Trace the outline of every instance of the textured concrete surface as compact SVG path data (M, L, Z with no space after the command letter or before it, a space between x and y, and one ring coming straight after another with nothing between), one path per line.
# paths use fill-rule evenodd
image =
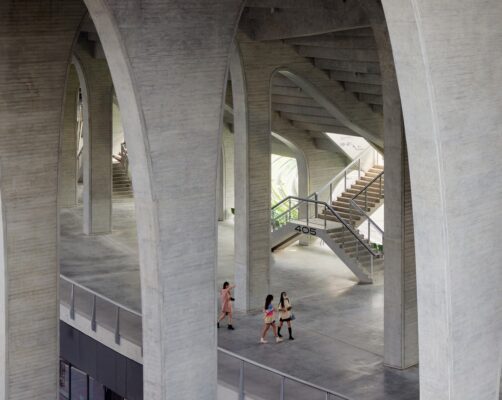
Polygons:
M62 131L60 155L59 184L59 207L71 207L77 205L77 153L78 149L77 114L79 87L78 75L73 64L69 69L67 78Z
M123 124L130 161L138 221L138 234L143 312L145 316L144 331L144 396L150 400L164 400L186 398L214 399L216 395L216 328L213 316L216 312L215 287L216 253L216 183L218 156L221 148L221 116L230 49L243 1L235 0L202 1L198 0L159 0L144 2L133 0L85 0L99 35L110 68L123 118Z
M413 217L408 159L400 97L389 34L381 4L360 0L361 7L365 9L371 22L379 55L383 94L385 157L385 236L384 240L385 258L385 291L384 299L385 364L398 368L405 368L418 363L418 335L415 248L413 225Z
M393 48L403 108L411 178L416 250L421 400L491 400L499 398L502 351L502 278L500 238L502 234L502 210L500 206L502 183L499 175L494 173L502 168L501 112L502 96L497 83L502 81L502 71L499 67L502 56L502 27L498 22L502 17L502 3L495 0L476 2L464 0L453 2L439 2L431 0L383 0Z
M113 130L112 123L113 119L112 104L113 84L106 60L93 57L89 43L82 38L74 48L75 61L82 89L83 107L83 134L84 138L83 153L83 175L84 233L89 234L99 234L111 232L112 222L112 152Z
M77 1L43 1L31 2L3 1L0 10L0 40L2 51L0 59L0 151L2 222L2 254L0 268L0 399L35 399L52 400L56 397L58 377L58 270L57 250L58 230L57 190L58 184L58 161L65 84L72 44L85 8Z

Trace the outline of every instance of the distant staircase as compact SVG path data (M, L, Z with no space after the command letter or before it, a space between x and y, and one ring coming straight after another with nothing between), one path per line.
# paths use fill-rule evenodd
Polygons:
M113 172L113 200L127 200L133 198L133 191L132 184L127 172L124 168L122 164L116 162L112 164Z
M343 218L349 221L353 226L358 227L365 221L364 215L359 212L354 212L354 202L366 215L371 215L383 204L384 198L384 167L380 165L374 165L358 179L346 190L341 193L332 203L333 207L339 214ZM336 222L336 218L328 210L326 214L322 213L321 218L325 218Z
M370 154L375 150L371 149L355 160L319 191L306 198L288 196L272 208L271 219L272 230L271 237L271 250L275 251L286 247L298 240L301 235L320 237L356 276L360 283L372 283L374 269L383 265L383 248L374 244L375 239L383 241L383 231L369 216L384 202L384 170ZM364 225L363 233L357 230Z

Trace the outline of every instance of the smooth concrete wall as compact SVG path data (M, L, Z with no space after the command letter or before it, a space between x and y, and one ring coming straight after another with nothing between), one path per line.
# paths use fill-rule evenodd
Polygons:
M113 130L113 112L112 108L113 98L113 84L106 60L94 58L89 47L89 42L81 41L74 47L75 63L80 80L82 91L84 111L84 123L83 134L84 138L83 153L83 211L84 215L83 224L84 234L99 234L110 233L112 226L112 152Z
M218 154L221 149L222 112L229 54L242 4L240 0L216 0L211 2L196 0L156 0L145 2L130 0L85 0L101 40L110 68L120 108L130 159L136 207L142 295L144 375L144 398L149 400L192 399L216 399L217 386L216 295L216 250L217 246L216 189Z
M413 205L416 250L420 373L420 395L422 400L495 400L499 399L502 344L502 248L499 243L502 232L501 192L502 107L502 70L499 65L502 58L502 3L497 0L478 2L464 0L441 2L430 0L383 0L393 50L402 102L408 149Z
M0 294L2 307L0 330L0 399L56 399L59 373L58 366L59 301L58 296L59 273L57 248L58 238L58 161L66 78L73 40L85 10L81 2L69 0L62 1L42 0L35 2L22 2L5 0L0 7L1 43L0 72L0 162L3 234L2 238L4 251L1 258Z
M63 124L60 147L59 188L59 207L74 207L77 203L77 148L78 144L77 119L77 113L79 90L79 82L77 73L74 66L71 64L68 74L64 107Z

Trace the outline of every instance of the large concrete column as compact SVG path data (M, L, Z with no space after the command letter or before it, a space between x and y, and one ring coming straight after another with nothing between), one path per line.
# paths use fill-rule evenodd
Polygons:
M385 169L385 226L384 247L385 251L384 322L384 361L387 366L402 369L418 364L418 337L416 275L415 250L411 191L406 144L400 97L388 29L382 7L379 3L360 0L360 4L365 10L372 25L379 54L380 66L382 78L384 119Z
M202 399L215 400L217 384L216 286L217 222L216 189L218 154L221 148L222 108L229 54L240 11L242 1L236 0L155 0L142 2L130 0L85 0L92 16L108 60L121 112L128 149L135 195L141 276L143 327L144 398L149 400Z
M83 229L85 234L99 234L110 233L112 226L112 158L113 134L113 84L106 59L95 58L90 47L90 42L83 41L76 44L74 62L78 70L81 86L84 111L83 135L84 139L83 152Z
M57 397L58 367L59 300L58 295L59 275L57 246L58 240L58 156L65 85L71 48L76 31L84 12L81 2L69 0L60 1L46 0L22 2L5 0L0 7L1 42L0 72L0 182L2 213L2 226L0 268L0 400L29 399L52 400Z
M502 167L501 115L502 93L498 87L501 82L502 36L502 2L495 0L475 2L465 0L442 2L431 0L383 0L392 43L404 113L412 189L417 271L420 375L420 394L422 400L497 400L499 395L502 342L502 247L499 240L502 235L502 211L500 204L502 181L500 174Z
M270 63L270 57L261 57L262 47L243 38L236 50L231 62L231 74L233 95L235 146L235 255L236 308L246 311L262 308L266 297L269 292L270 245L271 171L271 124L270 101L270 80L275 67L275 62Z
M78 76L74 66L72 64L68 73L65 99L61 143L59 181L59 207L74 207L77 203L77 148L78 144L77 119L77 114L79 86Z

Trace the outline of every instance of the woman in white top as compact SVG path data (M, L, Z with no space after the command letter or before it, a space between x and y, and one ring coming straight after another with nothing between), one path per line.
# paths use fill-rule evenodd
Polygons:
M282 292L280 297L280 301L278 306L279 314L280 321L278 329L278 337L282 337L280 332L284 322L287 322L289 334L289 340L293 340L291 322L293 318L292 309L291 303L288 297L286 292Z

